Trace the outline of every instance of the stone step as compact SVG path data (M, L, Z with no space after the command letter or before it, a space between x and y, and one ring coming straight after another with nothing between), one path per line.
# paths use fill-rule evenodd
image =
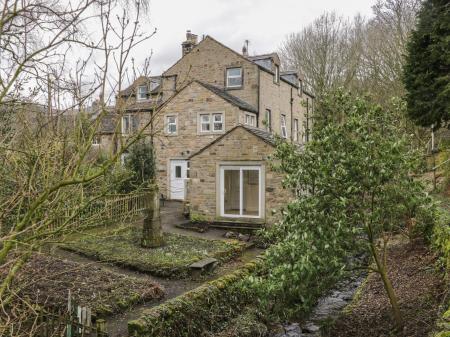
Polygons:
M218 261L217 259L213 258L205 258L190 265L190 268L193 269L207 270L211 270L217 265Z
M211 272L216 268L218 264L218 260L213 258L205 258L190 265L191 272L191 276L194 278L200 277L204 272L208 272L207 273Z

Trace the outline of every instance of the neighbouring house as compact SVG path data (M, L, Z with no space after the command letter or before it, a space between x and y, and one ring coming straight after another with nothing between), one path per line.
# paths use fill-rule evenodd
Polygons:
M211 221L240 223L269 224L274 221L278 209L292 197L292 191L282 190L280 174L271 170L268 159L274 150L275 135L300 145L309 140L311 118L314 101L313 95L306 91L298 72L280 72L280 59L276 53L261 55L249 56L245 46L240 54L207 35L199 42L197 36L188 31L182 46L182 57L159 77L139 77L133 84L118 95L118 105L122 112L122 134L127 135L129 125L148 125L156 154L157 178L161 193L167 199L182 200L189 204L191 213Z

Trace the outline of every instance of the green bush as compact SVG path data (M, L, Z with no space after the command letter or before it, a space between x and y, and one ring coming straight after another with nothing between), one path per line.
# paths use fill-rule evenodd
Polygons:
M128 193L140 188L148 186L151 180L155 179L155 164L154 153L151 143L144 141L139 141L131 147L125 160L125 168L131 172L130 176L121 182L120 188L122 193Z

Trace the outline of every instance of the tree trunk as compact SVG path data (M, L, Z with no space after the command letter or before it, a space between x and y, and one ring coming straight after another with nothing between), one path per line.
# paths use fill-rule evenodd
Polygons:
M388 276L386 267L383 262L378 255L376 248L373 242L370 244L373 257L377 266L377 270L380 275L385 289L389 298L392 308L394 317L396 324L397 329L400 331L403 327L403 321L398 302L394 289L390 280Z
M148 191L147 197L149 204L143 224L143 234L141 242L141 245L146 248L155 248L160 247L164 245L164 240L162 228L161 224L160 211L159 193L157 185L152 185Z

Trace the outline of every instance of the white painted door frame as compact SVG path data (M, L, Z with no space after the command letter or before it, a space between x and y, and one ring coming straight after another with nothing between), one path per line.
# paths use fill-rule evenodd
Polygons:
M179 159L170 160L169 181L169 198L175 200L185 200L185 181L187 177L188 161Z
M263 197L262 188L262 173L261 166L229 165L220 166L220 216L224 217L245 218L261 218L262 216ZM243 170L254 170L258 171L259 186L258 187L258 216L246 215L242 214L243 212ZM239 200L240 214L225 214L225 191L224 174L225 170L234 170L239 171Z

